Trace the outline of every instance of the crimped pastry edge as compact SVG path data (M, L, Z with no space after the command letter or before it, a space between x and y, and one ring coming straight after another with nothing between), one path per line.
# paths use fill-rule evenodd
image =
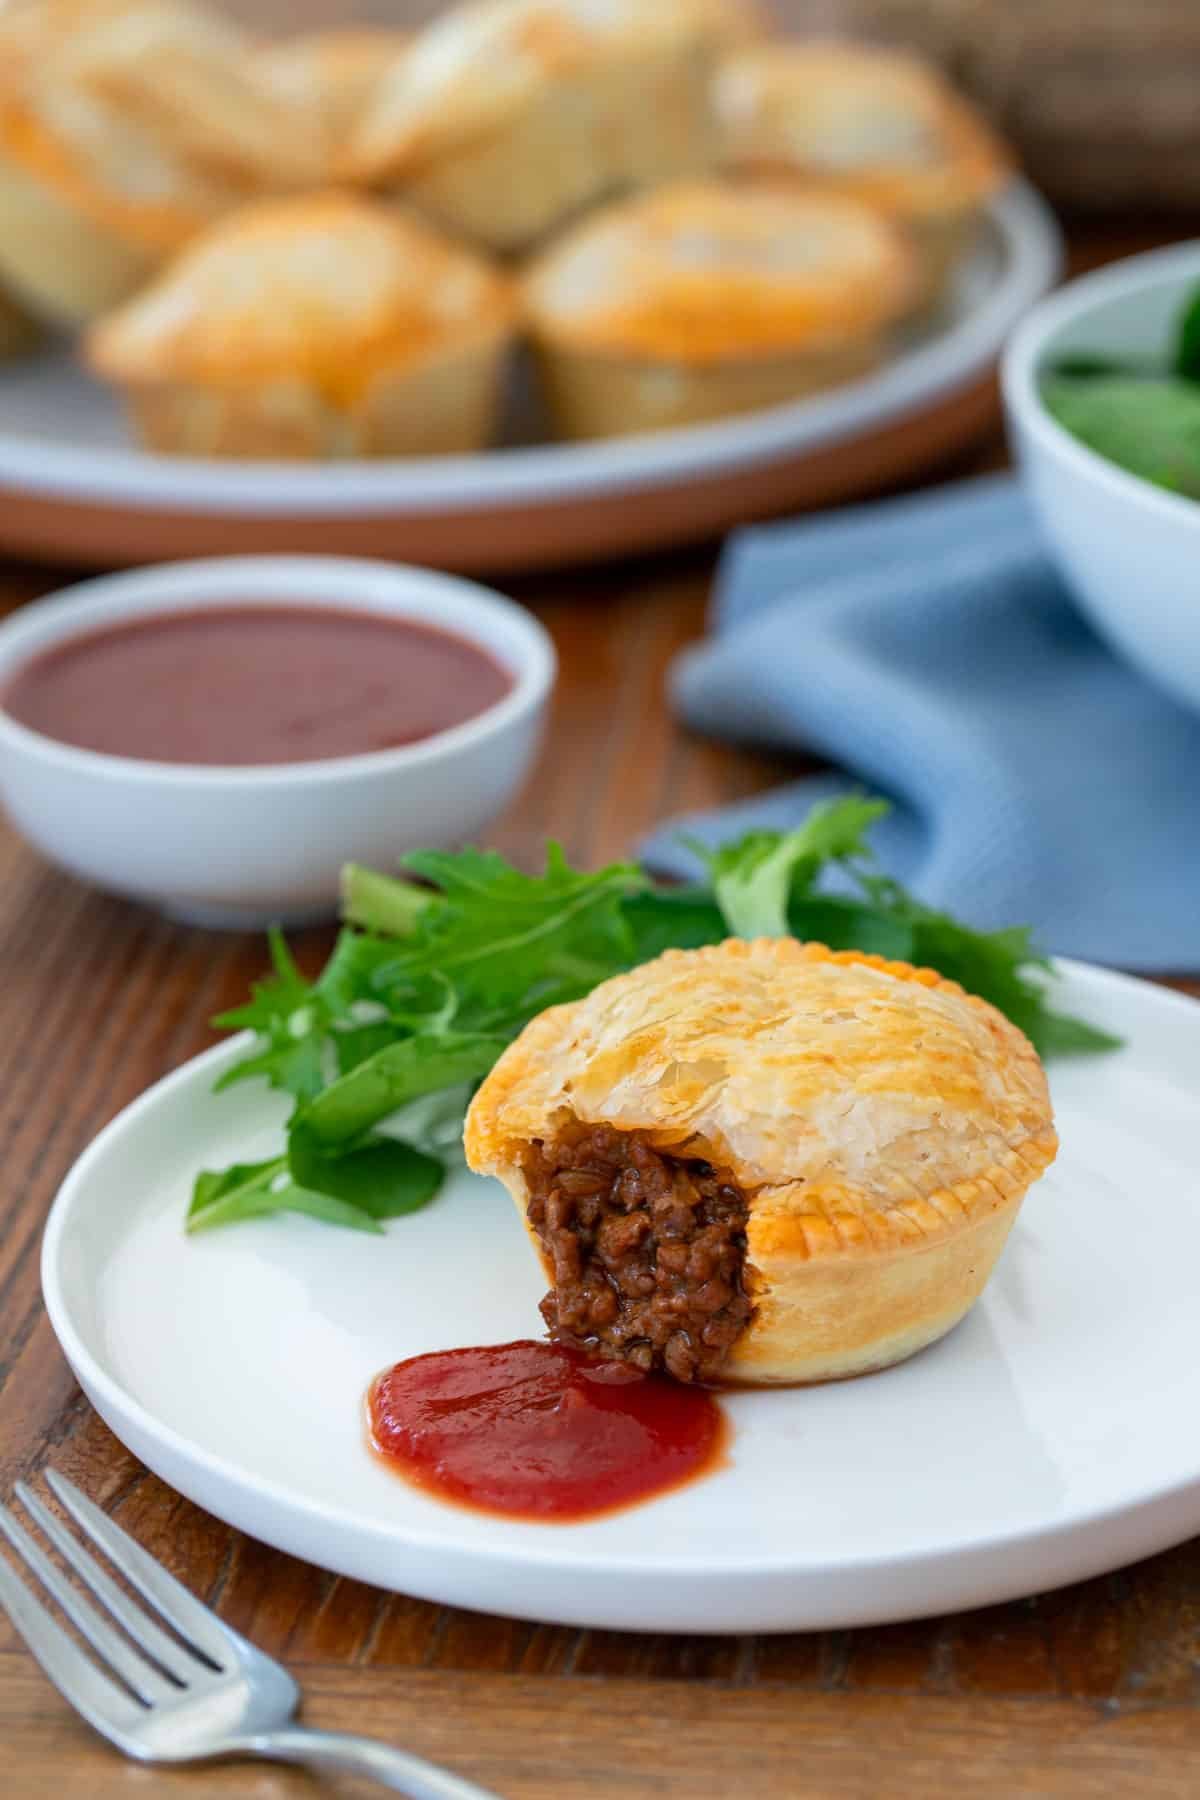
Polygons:
M800 1262L865 1258L931 1247L1009 1205L1015 1206L1055 1158L1059 1142L1048 1115L1046 1126L1007 1148L991 1165L971 1176L881 1207L870 1189L847 1182L744 1183L735 1170L727 1171L749 1201L747 1263L758 1268L761 1258ZM1005 1053L1040 1069L1040 1060L1025 1035L991 1004L935 970L857 950L834 951L822 944L787 938L731 939L694 950L668 949L655 961L671 965L721 958L749 959L767 950L779 963L826 963L874 968L900 981L953 993L979 1012L1004 1040ZM581 1001L541 1013L515 1043L525 1046L525 1062L506 1051L474 1098L467 1116L464 1145L471 1168L500 1177L523 1211L520 1144L495 1128L505 1097L525 1077L529 1051L539 1042L549 1049ZM679 1152L679 1137L650 1127L643 1130L656 1149ZM790 1205L802 1197L805 1211Z
M1021 1208L1023 1193L943 1237L918 1246L897 1246L875 1256L825 1257L802 1263L780 1257L756 1266L747 1258L746 1281L755 1312L731 1349L724 1378L750 1386L792 1385L849 1378L891 1367L945 1336L965 1317L986 1287Z

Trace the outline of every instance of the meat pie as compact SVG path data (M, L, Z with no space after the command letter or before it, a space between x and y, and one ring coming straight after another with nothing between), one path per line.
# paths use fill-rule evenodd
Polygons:
M983 1290L1028 1188L1053 1160L1057 1146L1044 1074L1034 1048L999 1011L930 970L784 939L669 952L534 1020L497 1063L469 1109L465 1142L471 1168L498 1176L512 1192L552 1285L541 1309L553 1338L685 1380L792 1384L852 1375L896 1363L951 1330Z

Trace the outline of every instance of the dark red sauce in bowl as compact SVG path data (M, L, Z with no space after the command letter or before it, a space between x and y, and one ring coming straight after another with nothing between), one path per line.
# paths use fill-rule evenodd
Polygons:
M367 1397L372 1444L388 1464L416 1485L444 1499L483 1510L543 1522L572 1522L607 1513L659 1495L720 1466L726 1441L725 1419L712 1395L703 1389L640 1373L626 1364L593 1361L578 1350L530 1339L504 1345L452 1350L406 1359L376 1378Z
M414 744L483 714L512 690L513 678L485 649L463 637L410 618L367 610L246 603L151 613L70 636L35 654L9 679L0 703L13 721L66 745L119 757L183 765L259 766L331 760Z

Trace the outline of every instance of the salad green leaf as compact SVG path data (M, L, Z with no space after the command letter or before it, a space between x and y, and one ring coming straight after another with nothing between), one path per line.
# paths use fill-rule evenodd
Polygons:
M1049 377L1042 385L1043 398L1049 412L1077 439L1126 470L1175 493L1200 499L1200 382L1162 374L1156 377L1102 376L1091 378Z
M1086 351L1059 355L1045 365L1044 374L1051 377L1064 377L1070 379L1103 376L1127 376L1134 377L1162 374L1161 369L1148 362L1112 356L1104 353Z
M214 1023L221 1029L236 1031L249 1029L257 1034L260 1046L255 1055L237 1064L218 1081L218 1091L251 1077L264 1077L272 1087L291 1093L298 1101L319 1093L324 1085L322 1042L329 1018L295 965L281 932L273 928L267 936L274 975L253 985L250 1000L241 1007L218 1016Z
M1200 383L1200 286L1186 300L1178 325L1173 367L1174 374L1193 383Z
M932 966L1003 1009L1046 1055L1107 1050L1116 1040L1086 1023L1052 1010L1053 972L1023 929L981 933L917 901L873 864L867 833L888 808L882 801L855 796L815 809L795 832L757 832L702 856L707 879L678 889L658 885L636 864L619 864L591 873L573 870L555 844L539 877L523 874L494 852L424 852L407 859L402 878L352 867L344 877L345 926L320 977L306 982L277 932L270 939L272 974L254 986L249 1002L217 1021L228 1029L253 1031L255 1043L217 1085L257 1078L293 1096L293 1110L280 1156L198 1175L186 1226L191 1232L290 1210L366 1232L379 1232L381 1221L419 1209L435 1197L470 1094L514 1036L544 1007L581 997L599 982L672 948L696 948L731 936L798 936Z
M289 1131L287 1161L290 1178L297 1188L329 1195L379 1221L420 1209L435 1197L444 1176L444 1166L436 1157L425 1154L406 1142L369 1132L353 1149L332 1153L301 1117Z
M425 1032L395 1041L332 1082L316 1098L304 1105L296 1115L311 1142L330 1151L357 1145L369 1129L423 1095L482 1079L497 1059L509 1037Z
M715 896L730 935L746 938L787 936L790 931L788 912L790 899L806 895L824 866L841 863L866 853L865 830L889 810L885 802L856 796L814 807L801 827L789 833L755 832L705 857Z
M296 1211L330 1224L376 1233L383 1229L371 1213L334 1195L302 1187L289 1176L286 1155L260 1163L234 1166L222 1172L204 1171L197 1177L185 1227L189 1233L285 1211Z
M1116 358L1102 352L1084 351L1061 355L1048 364L1041 377L1041 396L1048 411L1075 437L1108 460L1158 486L1187 497L1200 499L1200 286L1185 297L1168 355L1155 362Z
M342 917L345 923L401 937L413 929L419 916L434 899L433 893L410 882L398 882L392 877L356 864L348 864L342 871Z
M485 1031L498 1028L511 1036L514 1021L523 1024L549 1005L578 997L618 968L629 965L631 942L619 902L646 882L636 865L620 863L593 875L571 869L557 843L549 845L543 876L527 877L494 852L421 852L405 858L405 869L435 885L446 904L426 910L417 921L406 966L409 973L450 983L455 999L454 1021L462 1028Z

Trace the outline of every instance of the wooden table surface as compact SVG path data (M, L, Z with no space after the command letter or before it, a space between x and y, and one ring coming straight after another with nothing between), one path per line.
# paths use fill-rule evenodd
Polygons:
M185 930L56 873L0 826L0 980L7 1051L0 1109L5 1165L0 1238L0 1488L50 1462L84 1486L230 1622L297 1671L309 1721L376 1733L443 1761L515 1800L643 1800L651 1796L922 1800L961 1788L975 1796L1190 1800L1200 1792L1200 1542L1065 1591L963 1615L877 1630L747 1638L641 1636L528 1625L379 1593L266 1550L179 1498L138 1464L95 1417L60 1356L40 1304L36 1264L42 1223L60 1179L94 1133L149 1083L211 1042L210 1016L239 999L264 962L261 940ZM551 735L533 783L493 836L518 861L532 864L550 833L584 864L618 856L663 815L751 793L795 770L684 736L663 706L663 675L673 655L700 632L714 558L712 552L542 579L519 590L553 631L563 664ZM295 1796L319 1791L305 1775L254 1766L168 1777L128 1766L74 1719L0 1618L0 1792L88 1800L149 1794ZM1074 236L1076 267L1145 246L1161 233L1113 228ZM0 566L0 602L13 606L60 582L61 575ZM1002 454L999 430L953 474L996 465ZM308 963L321 961L329 936L310 932L298 946Z

